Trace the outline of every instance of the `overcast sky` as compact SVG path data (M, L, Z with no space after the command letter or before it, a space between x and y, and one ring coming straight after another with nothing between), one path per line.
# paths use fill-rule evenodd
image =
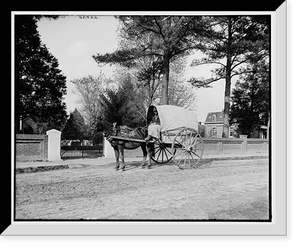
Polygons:
M76 103L77 97L73 92L74 86L71 80L84 77L88 75L98 76L100 69L109 78L112 73L112 67L108 66L100 68L91 56L97 53L103 53L112 52L117 49L117 31L118 21L112 16L61 16L58 20L41 19L38 23L38 30L41 36L42 41L50 51L59 61L59 67L67 78L67 94L65 98L68 112L72 111L80 106ZM198 106L197 115L199 121L204 121L208 112L217 111L222 111L223 107L225 81L221 80L214 84L212 88L203 88L196 90L198 101ZM187 80L193 77L210 77L211 66L199 66L192 69L189 65L193 58L199 58L199 53L190 57L188 61L187 71L185 76Z

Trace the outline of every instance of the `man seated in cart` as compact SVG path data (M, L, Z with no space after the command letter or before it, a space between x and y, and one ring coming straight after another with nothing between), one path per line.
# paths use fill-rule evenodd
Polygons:
M155 139L159 139L160 137L160 120L158 115L157 108L155 107L153 107L152 112L153 110L153 115L150 121L148 128L148 135L145 140L147 142L154 138Z

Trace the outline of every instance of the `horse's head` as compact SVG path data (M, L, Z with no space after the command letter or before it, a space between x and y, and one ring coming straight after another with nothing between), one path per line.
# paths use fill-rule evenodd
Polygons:
M106 139L107 138L108 141L111 141L111 136L116 136L118 131L117 124L116 122L111 125L106 127L107 128L103 131L103 135Z
M117 122L114 122L112 126L112 130L115 135L116 135L117 131Z

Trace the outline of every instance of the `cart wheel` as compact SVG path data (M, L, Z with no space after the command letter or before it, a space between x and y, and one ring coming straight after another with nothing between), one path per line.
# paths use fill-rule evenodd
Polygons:
M152 145L154 146L152 148L154 152L154 155L151 155L151 159L155 162L159 164L163 164L168 162L172 159L172 155L171 144L163 143L158 140L155 140Z
M203 153L203 141L200 134L195 130L190 128L184 128L176 134L172 146L172 150L173 162L181 169L192 168L196 166L201 160Z

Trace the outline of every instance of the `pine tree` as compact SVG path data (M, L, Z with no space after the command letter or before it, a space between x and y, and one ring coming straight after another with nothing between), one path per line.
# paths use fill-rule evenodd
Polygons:
M133 128L142 126L146 125L146 111L141 100L143 96L136 90L130 76L127 76L121 83L118 89L106 89L100 96L103 109L102 115L98 118L98 124L99 130L105 130L115 122L119 125L126 125Z
M42 17L27 15L15 15L15 99L16 103L15 120L16 131L20 131L19 121L29 119L33 120L36 124L38 128L38 133L44 133L48 129L61 129L65 122L67 117L66 110L66 104L62 101L63 97L66 93L66 78L58 67L58 61L48 50L41 40L37 30L37 21Z
M249 65L248 69L250 73L240 78L232 92L231 101L232 99L232 104L230 112L230 122L238 124L239 132L249 136L247 137L251 137L255 129L259 131L262 125L267 126L269 119L270 102L269 81L269 65L262 61L262 62Z
M84 139L86 128L86 127L83 116L80 113L77 109L76 107L74 111L70 113L70 115L62 132L62 138L68 140L80 140Z
M191 53L192 50L198 49L202 40L198 36L198 39L194 39L194 29L197 28L198 33L204 33L207 24L205 19L200 16L118 16L121 23L120 36L123 38L119 49L112 53L101 54L97 54L93 56L98 64L108 63L119 64L123 66L131 67L136 66L141 58L151 58L152 63L149 67L141 71L141 77L150 79L154 75L161 79L161 91L162 93L161 104L169 104L169 96L168 96L170 72L170 63L175 60Z
M210 17L212 29L207 33L207 42L202 49L207 56L204 58L195 60L192 62L192 66L197 66L205 64L215 64L220 66L213 70L212 71L212 77L207 79L197 79L193 78L189 81L196 87L209 87L211 83L224 79L225 80L224 109L223 137L228 137L229 133L229 122L230 100L232 77L247 72L240 67L251 61L254 57L257 62L268 57L269 51L269 42L270 36L269 17L263 16L216 16L214 17Z

